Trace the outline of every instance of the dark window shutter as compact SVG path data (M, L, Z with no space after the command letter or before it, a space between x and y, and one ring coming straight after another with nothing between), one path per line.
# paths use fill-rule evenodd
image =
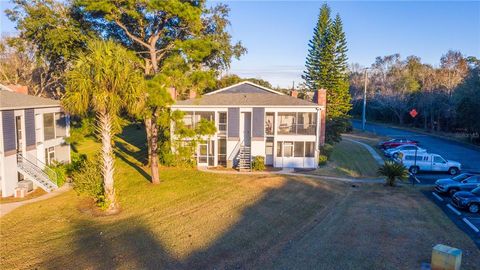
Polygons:
M8 110L6 111L2 111L3 138L4 150L5 155L10 155L15 153L16 152L16 148L15 121L14 111L12 110Z
M227 122L228 130L228 138L231 139L237 139L241 136L239 136L240 118L240 109L238 108L228 108L228 124Z
M253 129L252 132L252 136L253 138L258 140L259 139L263 140L265 133L264 123L265 121L264 116L265 118L265 108L254 107L253 110L253 118L252 116L253 121L252 125Z
M34 109L26 109L24 113L25 117L25 136L26 144L24 144L28 147L31 146L35 146L36 142L35 129L35 118Z

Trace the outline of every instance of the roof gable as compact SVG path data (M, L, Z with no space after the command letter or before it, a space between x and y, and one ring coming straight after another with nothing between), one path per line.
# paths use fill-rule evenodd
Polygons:
M284 95L283 93L258 85L249 81L245 81L238 83L209 93L204 94L205 96L219 94L219 93L224 94L228 94L232 93L239 94L249 94L253 93L264 94L271 94Z

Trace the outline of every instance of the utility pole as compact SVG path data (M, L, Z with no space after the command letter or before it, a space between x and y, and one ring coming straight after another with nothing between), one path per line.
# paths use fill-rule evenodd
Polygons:
M366 117L366 103L367 93L366 95L367 87L367 72L368 68L365 68L364 71L365 71L364 86L363 104L362 117L362 130L365 131Z

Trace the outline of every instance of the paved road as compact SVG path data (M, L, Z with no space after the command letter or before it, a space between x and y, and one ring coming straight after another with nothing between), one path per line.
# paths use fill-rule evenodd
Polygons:
M394 138L403 137L410 138L419 141L421 147L426 148L429 152L438 154L449 160L454 160L462 163L462 171L471 171L480 172L480 151L473 148L457 142L437 137L411 131L375 124L367 123L366 130L375 134ZM428 182L431 182L435 179L441 178L446 175L438 174L432 175L420 175L420 180L424 179ZM361 129L361 122L354 120L352 125L356 129Z

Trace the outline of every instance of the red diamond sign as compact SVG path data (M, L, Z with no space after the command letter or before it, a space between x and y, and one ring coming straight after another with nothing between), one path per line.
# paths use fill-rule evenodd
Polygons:
M409 113L412 118L415 118L418 114L418 112L414 109L412 109Z

